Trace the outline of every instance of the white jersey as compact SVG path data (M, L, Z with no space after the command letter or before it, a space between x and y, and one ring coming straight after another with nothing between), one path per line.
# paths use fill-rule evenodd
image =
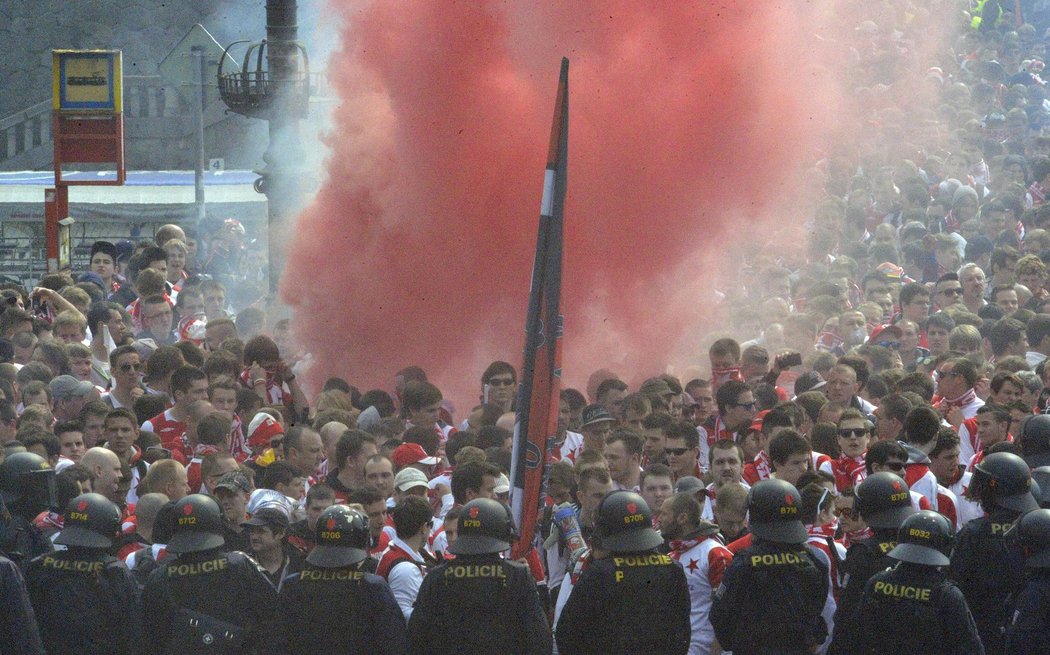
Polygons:
M678 560L685 570L691 602L691 635L688 655L709 655L715 636L710 620L710 614L714 590L721 584L722 576L732 561L733 555L716 536L711 536L682 551L672 553L672 557Z

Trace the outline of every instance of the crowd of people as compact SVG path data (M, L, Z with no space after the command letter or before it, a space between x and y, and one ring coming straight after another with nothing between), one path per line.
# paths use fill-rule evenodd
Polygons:
M288 320L275 320L244 291L258 275L240 223L229 219L202 232L167 224L148 242L95 242L88 269L49 273L32 288L0 284L0 652L7 653L400 653L1050 653L1050 135L1050 102L1042 73L1050 38L999 1L914 3L903 0L857 5L854 41L842 46L865 123L857 140L834 147L813 171L819 183L807 252L751 252L715 315L725 323L707 342L704 374L681 379L656 372L596 370L582 389L561 388L557 431L547 452L543 511L532 543L520 544L509 502L519 369L498 358L478 375L478 403L459 417L423 369L402 361L389 389L358 389L349 378L331 377L317 391L300 384L310 357L296 347ZM931 50L948 25L949 42Z

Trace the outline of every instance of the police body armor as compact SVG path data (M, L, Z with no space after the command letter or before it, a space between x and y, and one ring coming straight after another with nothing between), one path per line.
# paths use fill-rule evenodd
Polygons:
M856 609L861 602L866 584L874 575L891 567L896 563L888 554L897 544L896 530L883 528L874 530L874 535L869 538L855 541L850 547L841 569L848 578L839 596L838 603L834 617L834 628L829 653L837 655L855 652L858 644L855 632L856 626L854 621Z
M956 538L956 547L951 559L951 576L963 593L972 612L986 650L989 655L1005 652L1003 630L1012 613L1012 599L1024 585L1024 555L1015 539L1004 536L1017 519L1017 511L1000 509L987 516L972 520L961 529Z
M827 570L808 544L779 544L760 540L753 546L736 555L716 593L711 615L712 623L724 648L739 653L809 653L811 647L822 643L826 637L826 626L820 614L828 595Z
M129 571L119 560L98 550L86 550L74 547L68 550L53 552L35 558L26 566L26 585L35 610L42 639L49 653L81 653L87 655L120 655L138 652L141 626L141 610L137 596L137 589Z
M422 583L414 611L409 621L409 654L474 653L481 655L508 653L550 653L551 637L541 607L535 581L528 568L520 563L507 561L494 553L478 555L462 555L431 570Z
M932 655L958 653L955 642L964 636L960 634L946 634L940 627L943 622L943 607L949 603L954 593L960 601L961 595L955 585L946 579L946 574L932 567L903 563L895 568L875 575L869 582L858 615L860 625L857 632L858 646L857 652L887 654L923 653Z
M244 553L213 550L184 554L159 566L150 576L143 594L144 615L158 624L158 638L147 642L148 652L167 655L217 654L230 655L245 653L267 652L268 643L263 634L276 612L276 592L257 563Z

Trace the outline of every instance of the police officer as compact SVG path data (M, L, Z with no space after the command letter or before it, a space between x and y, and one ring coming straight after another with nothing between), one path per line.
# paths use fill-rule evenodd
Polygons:
M400 654L404 652L406 627L403 614L385 581L376 575L362 571L361 564L367 558L370 539L367 515L343 505L333 505L324 510L317 521L314 537L316 546L307 557L304 569L286 578L279 596L282 634L280 638L281 652L293 655L315 655L319 653L351 653ZM313 629L314 625L324 625L324 630Z
M31 559L52 550L51 543L32 522L36 516L56 505L57 501L55 474L44 458L34 453L20 452L8 456L0 465L0 497L3 501L0 507L0 551L17 563L24 566Z
M934 511L924 510L906 518L899 531L898 544L888 555L899 562L894 568L878 573L869 580L855 617L858 627L859 651L866 653L912 653L960 655L982 655L984 651L973 619L961 591L947 577L948 556L953 538L953 528L948 519Z
M1006 652L1019 655L1045 655L1050 652L1050 585L1050 509L1044 508L1027 513L1017 522L1013 533L1026 554L1026 583L1016 601L1012 620L1006 631Z
M880 472L869 475L854 491L855 499L854 509L872 531L872 537L853 542L848 551L846 559L841 568L847 578L839 597L834 619L833 638L829 649L829 653L840 654L857 652L861 644L856 633L855 613L863 595L867 583L873 575L895 564L888 554L896 547L899 527L905 519L916 512L911 503L908 485L901 477L889 472Z
M35 615L25 585L21 570L14 562L0 554L0 644L5 644L4 654L17 655L44 655L45 651L39 633Z
M510 548L514 535L514 524L509 508L497 500L477 498L463 505L458 522L458 538L448 549L457 557L431 570L422 582L408 625L410 655L432 655L460 653L510 653L536 655L550 655L552 644L550 629L539 598L535 581L527 566L503 559L499 554Z
M800 518L801 496L794 486L784 480L771 479L761 481L750 489L748 500L752 546L736 554L715 594L710 620L722 649L743 653L810 653L826 639L827 627L821 613L828 595L828 570L807 543L808 533Z
M988 455L976 466L966 496L979 502L986 515L968 522L958 533L954 552L951 557L951 577L960 587L974 616L986 652L992 655L1004 653L1004 629L1011 615L1011 598L1022 590L1024 582L1024 568L1023 553L1015 538L1006 538L1006 534L1021 514L1039 508L1032 494L1031 474L1025 461L1012 453L1001 452Z
M1031 473L1034 487L1033 492L1041 508L1050 508L1050 466L1042 466L1033 469ZM1035 487L1038 487L1039 493L1035 495Z
M1050 415L1038 414L1024 420L1019 438L1022 457L1032 469L1044 466L1050 465Z
M584 653L687 653L689 647L691 602L684 570L678 562L657 550L663 540L653 529L650 509L641 496L629 491L614 491L603 498L597 509L590 562L576 583L559 618L556 633L558 650L561 655Z
M277 594L259 565L247 555L238 551L224 552L222 513L216 501L208 495L192 494L175 503L172 535L166 549L177 558L165 560L149 577L143 592L143 609L145 615L157 629L145 643L145 651L156 655L270 653L273 643L264 632L276 616Z
M121 517L118 507L99 493L86 493L73 498L65 509L62 529L54 541L67 549L41 555L30 562L26 569L26 583L36 614L42 639L49 653L71 653L123 655L138 651L141 634L141 615L135 582L124 563L108 553L120 533Z

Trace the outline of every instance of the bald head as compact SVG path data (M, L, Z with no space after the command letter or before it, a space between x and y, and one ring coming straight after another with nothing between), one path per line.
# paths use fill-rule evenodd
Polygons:
M163 247L166 242L173 239L177 239L186 243L186 235L183 229L177 225L173 224L167 224L160 227L156 232L155 239L158 247Z
M136 524L137 532L147 540L152 541L152 532L156 517L159 511L164 504L168 502L168 497L162 493L148 493L140 496L135 508Z
M92 490L105 496L115 503L120 500L118 489L120 481L123 477L120 459L114 452L102 447L93 447L82 456L80 464L86 467L93 474Z

